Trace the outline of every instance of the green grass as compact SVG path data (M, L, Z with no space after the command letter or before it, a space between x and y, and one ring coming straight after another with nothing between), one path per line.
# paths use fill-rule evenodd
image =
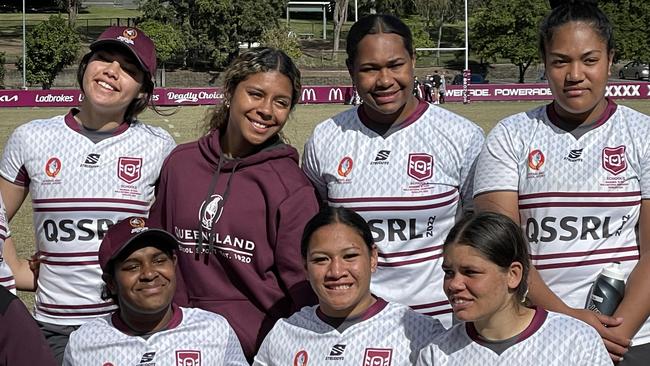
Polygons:
M171 133L179 144L196 139L201 133L202 122L208 110L205 105L195 107L178 107L174 115L168 116L160 116L150 111L141 114L141 120L150 124L163 127ZM478 124L487 134L499 120L509 115L531 109L547 102L476 102L466 105L455 103L449 103L441 106L466 117ZM299 105L288 122L283 131L289 142L301 152L305 142L312 132L317 123L351 107L344 105ZM34 119L49 117L67 112L67 108L1 108L2 117L0 121L0 146L4 146L9 135L18 125ZM29 197L11 222L11 227L19 255L25 258L30 256L34 251L33 237L34 233L31 218L31 205ZM621 104L629 106L643 113L650 114L650 104L646 100L630 101L617 101ZM20 293L20 297L31 307L33 303L33 296L29 293Z

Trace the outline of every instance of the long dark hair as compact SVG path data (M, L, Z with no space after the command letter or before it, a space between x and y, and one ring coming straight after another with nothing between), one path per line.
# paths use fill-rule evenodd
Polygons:
M610 53L615 47L612 24L604 13L599 9L595 0L569 0L567 1L551 0L552 11L544 18L540 26L539 33L539 51L543 60L546 60L546 46L552 39L556 29L565 24L571 22L582 22L591 26L592 28L607 45L607 52Z
M269 47L263 47L250 50L243 53L232 62L225 72L225 77L223 89L224 97L223 102L219 105L215 107L206 124L206 131L218 130L223 134L228 124L230 100L233 95L238 84L250 76L261 72L276 71L288 77L292 85L291 109L293 109L300 99L301 85L301 75L299 70L293 61L286 53L281 50Z
M453 245L467 245L477 250L482 256L503 269L508 269L512 263L519 262L522 266L522 280L514 291L518 299L524 299L527 293L527 278L530 268L529 250L528 243L524 236L521 228L510 218L502 214L489 212L483 212L465 218L454 225L448 234L443 245L443 251Z
M309 220L304 229L301 241L301 255L304 261L306 259L311 238L315 231L322 227L332 224L339 223L347 226L356 231L363 240L371 254L374 247L374 243L370 229L366 221L360 215L348 208L340 207L324 206L316 215Z

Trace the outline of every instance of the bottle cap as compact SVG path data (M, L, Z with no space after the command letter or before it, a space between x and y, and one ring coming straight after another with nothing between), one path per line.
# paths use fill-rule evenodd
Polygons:
M625 279L625 274L620 268L620 264L619 262L616 262L612 263L601 271L601 275L612 278L617 280L624 281Z

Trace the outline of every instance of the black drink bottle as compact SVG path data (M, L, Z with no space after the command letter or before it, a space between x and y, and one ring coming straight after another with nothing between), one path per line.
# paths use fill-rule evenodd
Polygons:
M592 286L587 298L586 309L607 315L612 315L618 306L624 295L625 289L625 274L620 268L620 263L616 262L603 269Z

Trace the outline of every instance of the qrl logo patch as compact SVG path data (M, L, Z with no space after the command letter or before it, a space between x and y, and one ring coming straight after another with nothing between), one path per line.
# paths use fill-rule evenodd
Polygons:
M176 352L176 366L201 366L201 352L193 350L180 350Z
M392 357L392 349L367 348L365 351L364 360L364 366L390 366Z
M54 178L58 175L60 171L62 166L61 162L58 158L54 157L51 157L47 162L45 167L45 171L46 175L52 178Z
M531 151L528 156L528 165L530 169L537 171L541 169L545 162L545 157L541 150L537 149L536 149L532 151Z
M626 160L625 151L626 147L623 145L613 148L605 147L602 152L602 164L603 168L614 175L618 175L619 174L627 169L627 164Z
M308 358L309 360L308 353L304 350L302 350L295 354L293 362L293 366L307 366L308 364Z
M141 178L141 174L142 158L120 157L118 161L118 175L119 179L129 184L133 183Z
M423 153L412 153L414 154L409 154L408 175L418 181L423 181L429 179L433 176L433 158L431 155Z

